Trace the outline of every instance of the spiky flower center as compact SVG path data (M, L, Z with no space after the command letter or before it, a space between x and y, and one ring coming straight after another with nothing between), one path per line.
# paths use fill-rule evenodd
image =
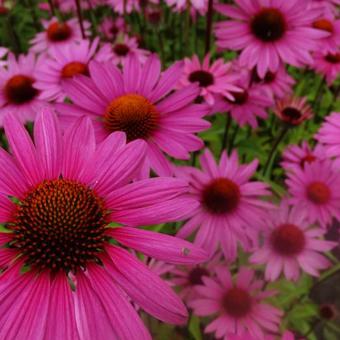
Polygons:
M269 84L273 82L276 78L276 73L270 72L272 71L267 71L264 78L262 80L259 76L256 68L254 68L251 75L252 75L252 81L256 83L264 82L265 84Z
M213 84L214 84L214 76L209 72L202 70L198 70L191 73L190 74L188 78L191 83L193 83L198 82L200 87L207 87Z
M70 38L72 34L72 30L68 24L64 23L55 22L51 24L50 24L48 28L47 29L47 36L49 40L55 42L59 42L64 41Z
M219 214L230 213L234 211L238 206L240 201L240 190L238 185L232 181L226 178L218 178L211 181L204 189L202 193L202 202L204 207L210 212L214 214Z
M304 168L304 166L307 162L309 164L315 161L316 159L316 158L313 154L309 153L307 154L301 159L300 164L301 167Z
M244 317L251 311L252 305L252 299L249 293L245 290L237 287L233 287L227 291L223 298L222 304L224 309L227 314L234 318L238 319Z
M270 242L274 250L278 253L283 256L293 256L298 254L304 249L305 243L305 237L303 232L300 228L293 224L287 224L283 224L277 227L272 233L270 237Z
M122 131L126 133L128 142L137 139L147 139L158 126L159 114L156 107L146 98L137 94L126 94L113 100L107 108L104 117L104 124L107 130L112 131Z
M333 33L334 29L332 22L326 19L319 19L313 23L313 27L317 29L323 30L328 32Z
M227 100L228 102L233 104L236 105L241 105L245 104L248 100L249 96L248 91L244 90L243 90L239 92L231 92L231 96L232 95L234 99L233 101L228 99Z
M260 40L266 42L273 42L278 40L283 37L286 30L286 21L284 16L281 11L275 8L264 8L255 15L252 19L250 23L250 27L253 34Z
M283 121L289 124L295 125L299 121L303 114L300 110L294 107L285 107L281 112Z
M335 64L340 63L340 53L329 53L325 56L325 60L329 62L330 63Z
M55 272L60 270L76 272L80 268L85 268L88 261L97 261L97 255L103 249L105 222L105 210L102 201L93 190L75 181L63 179L55 180L46 180L31 190L19 204L15 213L14 223L10 226L14 233L14 241L12 246L18 249L27 259L27 264L42 269L49 269Z
M199 285L203 284L202 277L205 276L209 276L209 273L205 268L201 267L194 267L189 273L189 280L190 284L195 285Z
M31 77L24 75L15 75L6 82L5 89L5 95L7 99L10 103L22 104L30 101L40 92L32 86L35 80Z
M118 43L114 45L113 50L116 55L124 57L125 56L129 53L130 49L126 44L120 43Z
M69 63L64 66L61 72L62 78L71 78L75 76L80 74L87 75L89 74L87 65L83 63L75 61Z
M319 181L315 181L310 183L307 187L306 193L308 198L314 203L319 205L326 204L330 201L331 197L331 191L328 185L327 185L323 182Z

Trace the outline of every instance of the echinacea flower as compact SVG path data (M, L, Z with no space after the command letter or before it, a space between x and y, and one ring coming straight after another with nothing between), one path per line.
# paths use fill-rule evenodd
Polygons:
M276 72L267 71L264 77L262 78L259 77L255 67L250 74L250 82L255 86L257 86L263 89L271 96L275 99L281 99L292 93L293 89L293 85L295 84L295 80L290 76L282 65L281 65Z
M305 163L304 169L296 169L292 172L288 173L288 177L286 182L290 196L289 203L296 206L296 208L300 210L301 213L306 212L307 214L307 219L310 224L319 222L322 227L326 227L331 222L333 217L340 219L340 210L338 209L340 202L340 194L337 189L340 185L340 177L339 172L335 170L331 160L324 160L322 161L315 161L311 163Z
M335 52L340 43L340 19L337 20L334 15L323 15L316 20L312 23L312 27L329 33L329 35L319 41L319 50L326 52Z
M105 43L101 49L105 53L111 56L110 60L116 65L120 64L121 65L129 58L134 57L140 61L140 63L144 63L149 55L150 55L150 51L140 48L139 47L138 41L136 37L129 37L127 34L119 36L113 43Z
M184 218L187 212L195 208L195 203L187 195L187 184L171 178L157 178L131 182L139 171L146 153L145 142L139 139L126 145L124 133L113 133L97 146L92 125L88 118L80 119L61 134L60 127L53 112L47 111L38 116L34 128L34 144L25 128L12 116L6 116L5 129L12 154L0 149L1 223L6 225L7 232L0 231L0 255L2 271L0 275L0 338L5 339L105 339L109 335L116 339L152 339L127 298L137 303L147 312L163 321L177 324L185 322L187 314L185 307L169 286L124 248L128 247L160 260L180 264L193 264L204 260L204 253L187 242L168 236L134 227L142 224L146 225ZM111 221L115 223L115 227L110 226Z
M120 33L125 33L129 30L123 18L119 17L115 20L109 17L105 17L99 26L100 31L104 36L107 40L114 41Z
M213 257L209 259L206 263L198 265L192 266L174 266L171 270L171 278L170 282L179 288L179 295L185 302L189 302L198 295L194 288L195 286L203 284L202 277L204 276L211 277L215 277L215 268L218 266L226 265L226 262L221 261L222 254L218 251Z
M332 85L335 80L337 79L340 74L340 49L336 50L338 51L325 53L320 51L313 54L314 61L312 65L313 69L318 73L324 76L326 80L328 85Z
M41 98L49 101L54 100L61 102L65 99L66 95L63 89L63 84L79 74L88 75L88 64L90 60L105 61L109 60L111 58L111 54L101 49L97 52L99 40L97 37L92 43L88 40L82 40L77 43L72 43L59 47L53 47L49 50L48 55L44 55L44 62L36 72L37 80L34 86L41 91Z
M49 20L42 20L42 24L45 31L37 33L35 37L31 41L31 51L38 53L48 50L51 46L64 46L72 42L79 42L82 38L81 32L78 20L75 18L73 18L64 22L60 22L57 18L54 17ZM83 20L84 27L87 33L90 26L89 22Z
M33 53L30 53L26 55L22 54L17 58L10 52L7 59L7 68L0 67L0 126L3 126L3 117L8 114L15 115L23 121L25 122L34 120L37 111L42 107L47 105L40 97L40 91L35 87L36 77L36 71L39 67L41 59L37 59Z
M212 111L215 112L226 113L230 113L232 118L241 126L248 124L255 129L258 125L257 118L265 119L268 115L266 109L273 105L273 99L264 89L253 86L249 86L247 81L244 79L240 79L236 84L240 90L237 92L232 92L233 100L231 100L223 96L218 96Z
M160 175L168 175L173 172L172 166L161 151L177 159L189 159L189 152L201 149L204 144L194 133L205 130L211 125L201 117L209 113L210 109L207 105L192 103L199 93L198 85L194 84L186 88L169 93L174 90L182 71L182 63L176 63L161 73L160 59L155 55L151 55L143 65L134 58L129 58L121 71L111 63L100 64L94 61L90 61L89 68L90 78L81 75L65 84L65 89L68 95L73 101L73 105L56 104L65 125L80 116L87 115L92 119L96 132L96 136L99 141L115 131L122 131L126 133L128 142L137 139L144 139L147 143L147 154L145 166L146 173L150 167Z
M324 235L325 231L318 227L311 227L306 217L307 212L297 208L290 208L284 200L279 207L271 214L269 214L266 226L263 231L264 235L264 244L250 256L250 263L265 264L265 276L266 280L274 281L278 279L282 271L286 279L295 281L299 279L300 273L300 268L310 275L319 276L319 270L324 269L330 266L331 262L319 253L328 251L337 245L335 242L327 241L319 238Z
M333 112L325 118L326 121L322 125L315 137L319 142L323 144L328 157L340 157L340 112Z
M243 335L246 331L256 339L264 339L265 331L277 333L281 317L283 313L278 309L264 302L265 298L275 295L274 291L263 290L264 281L256 280L254 271L241 266L235 280L232 279L231 274L227 268L220 267L216 269L217 278L213 279L206 277L202 278L204 285L195 287L195 289L201 296L190 303L195 315L202 316L209 316L217 313L217 318L210 323L205 329L206 334L214 331L216 338L228 339L227 334Z
M311 106L307 102L307 97L296 97L292 96L277 101L274 110L274 114L285 124L290 127L296 126L311 118L313 114Z
M308 8L308 1L292 0L288 0L283 3L282 0L274 0L270 1L258 0L249 1L247 0L236 0L236 6L221 4L217 4L215 7L220 13L231 18L232 20L217 23L215 27L215 32L217 39L217 46L221 49L241 50L240 63L250 69L256 66L259 75L262 79L267 71L276 72L282 62L297 66L310 63L312 60L309 52L315 50L318 46L318 39L328 36L328 32L315 29L311 27L312 22L318 17L318 12Z
M132 12L133 11L140 11L140 1L138 0L107 0L107 4L111 6L114 11L119 14L128 14Z
M306 163L311 163L318 160L323 160L327 157L325 154L324 149L321 144L317 144L315 148L311 148L307 141L303 141L301 146L297 145L289 145L284 151L282 156L283 160L280 165L285 169L289 171L294 171L294 169L303 169Z
M223 152L218 166L210 150L206 149L200 159L202 171L189 167L182 167L178 168L176 175L185 178L191 187L191 193L200 202L200 206L192 215L188 221L179 231L177 236L185 238L197 231L194 243L205 249L213 255L220 245L227 261L232 261L236 258L238 242L247 250L253 241L257 239L258 233L263 222L262 220L266 214L266 210L272 208L271 204L260 198L271 194L267 185L257 181L250 181L251 176L255 173L258 163L256 159L248 165L239 164L238 156L235 150L230 156Z
M208 1L206 0L165 0L166 3L169 7L173 7L176 12L179 12L187 10L194 10L198 11L202 16L206 13L208 5Z
M236 92L240 89L232 83L239 77L237 75L231 73L231 63L225 63L222 58L216 60L210 66L210 54L207 54L204 59L202 65L200 62L197 55L193 55L192 59L186 58L184 60L183 76L181 78L179 84L180 87L185 87L193 83L197 83L200 88L200 95L209 105L213 105L215 101L215 96L218 94L222 95L231 100L233 100L233 96L230 92Z

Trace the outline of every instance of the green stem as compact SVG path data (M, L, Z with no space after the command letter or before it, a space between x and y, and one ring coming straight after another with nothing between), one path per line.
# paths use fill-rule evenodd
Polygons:
M206 54L210 51L211 37L212 26L213 8L213 0L209 0L208 3L208 8L206 25L206 29L205 46L205 54Z
M79 23L81 30L82 38L84 39L86 38L85 33L84 25L83 22L83 18L81 9L80 0L75 0L77 10L77 14Z
M220 155L226 149L228 136L232 120L231 115L229 112L226 115L226 122L222 139Z

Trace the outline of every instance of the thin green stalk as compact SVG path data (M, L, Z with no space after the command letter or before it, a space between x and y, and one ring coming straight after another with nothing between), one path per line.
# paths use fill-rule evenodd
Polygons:
M227 145L227 141L230 128L232 120L231 115L229 112L226 115L226 119L224 131L222 139L220 154L226 149Z

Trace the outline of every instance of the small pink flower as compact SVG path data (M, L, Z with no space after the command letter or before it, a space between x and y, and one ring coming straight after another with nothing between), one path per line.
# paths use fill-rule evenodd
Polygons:
M115 65L122 64L129 58L134 57L140 61L140 63L144 63L149 55L150 55L150 51L143 49L139 48L138 41L136 37L130 37L125 34L117 38L113 44L109 43L105 43L102 48L103 53L111 55L110 61L111 59Z
M312 23L312 27L330 33L327 37L320 39L319 46L319 50L325 52L335 52L337 48L340 44L340 19L336 20L335 15L322 15Z
M119 17L115 20L110 17L105 17L101 24L100 23L99 29L104 36L107 40L114 41L120 33L125 33L129 30L123 18Z
M222 95L231 100L233 100L233 96L230 92L236 92L240 89L233 84L238 77L237 75L231 73L231 63L224 63L223 59L218 59L210 65L210 54L206 55L202 64L200 62L197 55L193 55L192 59L186 58L184 60L184 64L183 75L179 83L179 87L185 87L193 83L197 83L200 88L200 94L209 105L213 105L215 101L215 97L217 94Z
M89 65L89 71L91 78L80 75L65 84L65 91L72 100L74 105L60 104L55 104L65 125L79 117L87 115L91 118L95 128L98 142L116 130L126 132L128 142L138 139L144 139L147 144L147 156L143 172L146 176L151 166L159 175L170 175L173 171L171 163L166 159L163 152L177 159L189 159L189 152L201 149L204 142L194 134L205 130L211 125L202 118L211 111L207 105L199 104L192 104L199 93L199 89L195 83L184 89L173 91L182 72L182 63L176 63L161 73L161 66L159 58L155 55L151 55L143 65L135 58L129 58L124 64L122 71L110 62L103 64L91 61Z
M97 51L99 40L97 37L91 45L90 40L82 40L77 43L70 43L70 44L58 47L52 47L47 54L43 56L44 61L36 73L37 79L35 87L41 91L41 98L49 101L54 100L61 102L65 99L66 95L63 89L63 84L79 74L89 75L88 64L91 60L106 61L110 59L111 55L102 50Z
M140 1L138 0L107 0L107 4L111 6L115 12L121 15L126 13L130 13L134 11L140 12Z
M12 53L9 53L7 61L7 68L0 67L0 126L3 126L3 119L5 115L9 114L17 116L21 121L25 122L34 120L37 112L43 107L47 105L47 103L41 99L40 91L35 86L37 69L39 69L41 65L41 58L36 58L34 54L30 53L26 55L21 54L17 59Z
M326 155L325 154L324 149L319 143L313 150L306 141L303 141L301 146L295 145L291 145L286 148L283 153L283 160L280 165L285 169L289 171L294 171L294 169L303 169L306 163L311 163L318 160L318 161L326 159Z
M332 85L335 80L337 79L340 74L340 49L334 52L323 53L325 52L317 52L313 54L314 60L312 66L315 71L316 72L322 75L326 78L328 85Z
M335 170L332 161L328 160L322 161L315 161L311 163L305 163L304 169L297 169L293 172L288 173L288 178L286 182L290 196L289 203L296 206L297 209L303 212L307 213L307 219L310 224L319 222L322 227L326 227L331 222L333 217L340 219L340 211L338 207L340 206L340 193L337 189L340 185L340 179L339 172Z
M275 291L263 291L264 282L256 279L253 271L242 266L233 282L231 274L227 268L216 268L217 279L213 279L206 277L202 278L204 285L195 287L195 289L201 296L190 303L190 307L193 308L194 314L200 316L209 316L217 313L218 317L205 328L205 332L209 333L214 332L216 337L226 339L226 335L233 334L240 336L247 332L256 339L264 339L265 331L277 333L279 328L280 319L283 313L278 309L262 301L266 298L275 295Z
M311 228L306 218L307 211L295 208L290 209L284 201L269 217L264 230L264 244L261 248L254 252L250 259L250 263L261 264L265 264L266 268L265 273L266 280L277 281L282 271L287 279L295 281L299 279L300 273L300 268L309 274L315 276L319 276L319 270L324 269L330 266L331 262L319 253L326 252L336 246L336 243L320 239L320 236L324 236L325 230L318 228Z
M206 260L206 253L187 242L167 235L141 229L136 226L164 223L184 218L198 205L187 195L188 189L187 184L173 178L155 178L132 182L143 165L146 152L145 141L139 140L127 144L124 133L113 133L100 144L96 145L93 127L88 117L78 120L62 133L54 112L47 110L38 115L34 128L34 142L23 125L10 115L5 118L5 130L11 154L0 148L1 179L0 222L8 228L7 232L0 231L0 322L0 338L7 339L106 339L108 334L115 339L151 339L150 334L129 301L135 302L148 313L165 322L183 325L187 318L186 308L170 287L125 248L130 248L159 260L181 265L186 264L193 265ZM8 197L15 197L21 204L15 203Z
M313 114L311 106L307 102L307 98L303 97L287 97L287 98L277 101L274 110L274 114L284 123L291 127L299 125L305 121L311 118Z
M42 52L47 50L53 46L64 46L72 42L79 42L82 38L81 32L79 24L78 19L74 18L63 22L58 21L58 19L53 17L49 20L42 20L42 24L45 30L43 32L37 33L35 37L31 41L31 51L38 53ZM87 33L90 26L89 22L84 21L84 27Z
M309 52L315 50L318 46L318 39L331 35L328 32L318 30L310 27L312 23L319 15L318 11L311 10L308 6L309 1L291 0L287 0L283 6L282 0L274 0L270 1L256 0L251 1L245 0L236 0L236 6L221 4L215 5L216 9L222 14L233 19L218 23L215 27L215 32L217 39L217 46L221 49L241 50L240 63L250 69L256 66L259 75L262 79L268 71L275 72L278 70L280 63L287 63L296 66L301 66L302 63L309 64L312 60Z
M326 117L326 121L322 125L315 137L319 142L323 144L327 154L327 156L332 157L340 157L340 112L334 112Z
M236 258L238 242L246 249L250 248L251 241L257 240L257 236L266 214L266 210L272 208L271 204L261 199L262 196L271 195L267 185L257 181L249 181L255 172L258 164L256 159L248 165L240 165L237 154L234 150L230 156L223 152L218 166L210 150L206 149L200 159L202 171L191 167L178 167L177 176L185 178L190 183L192 195L200 202L199 208L194 212L189 220L179 231L177 235L183 238L189 237L197 229L197 233L194 243L202 247L212 254L221 246L225 257L228 261L232 261Z

